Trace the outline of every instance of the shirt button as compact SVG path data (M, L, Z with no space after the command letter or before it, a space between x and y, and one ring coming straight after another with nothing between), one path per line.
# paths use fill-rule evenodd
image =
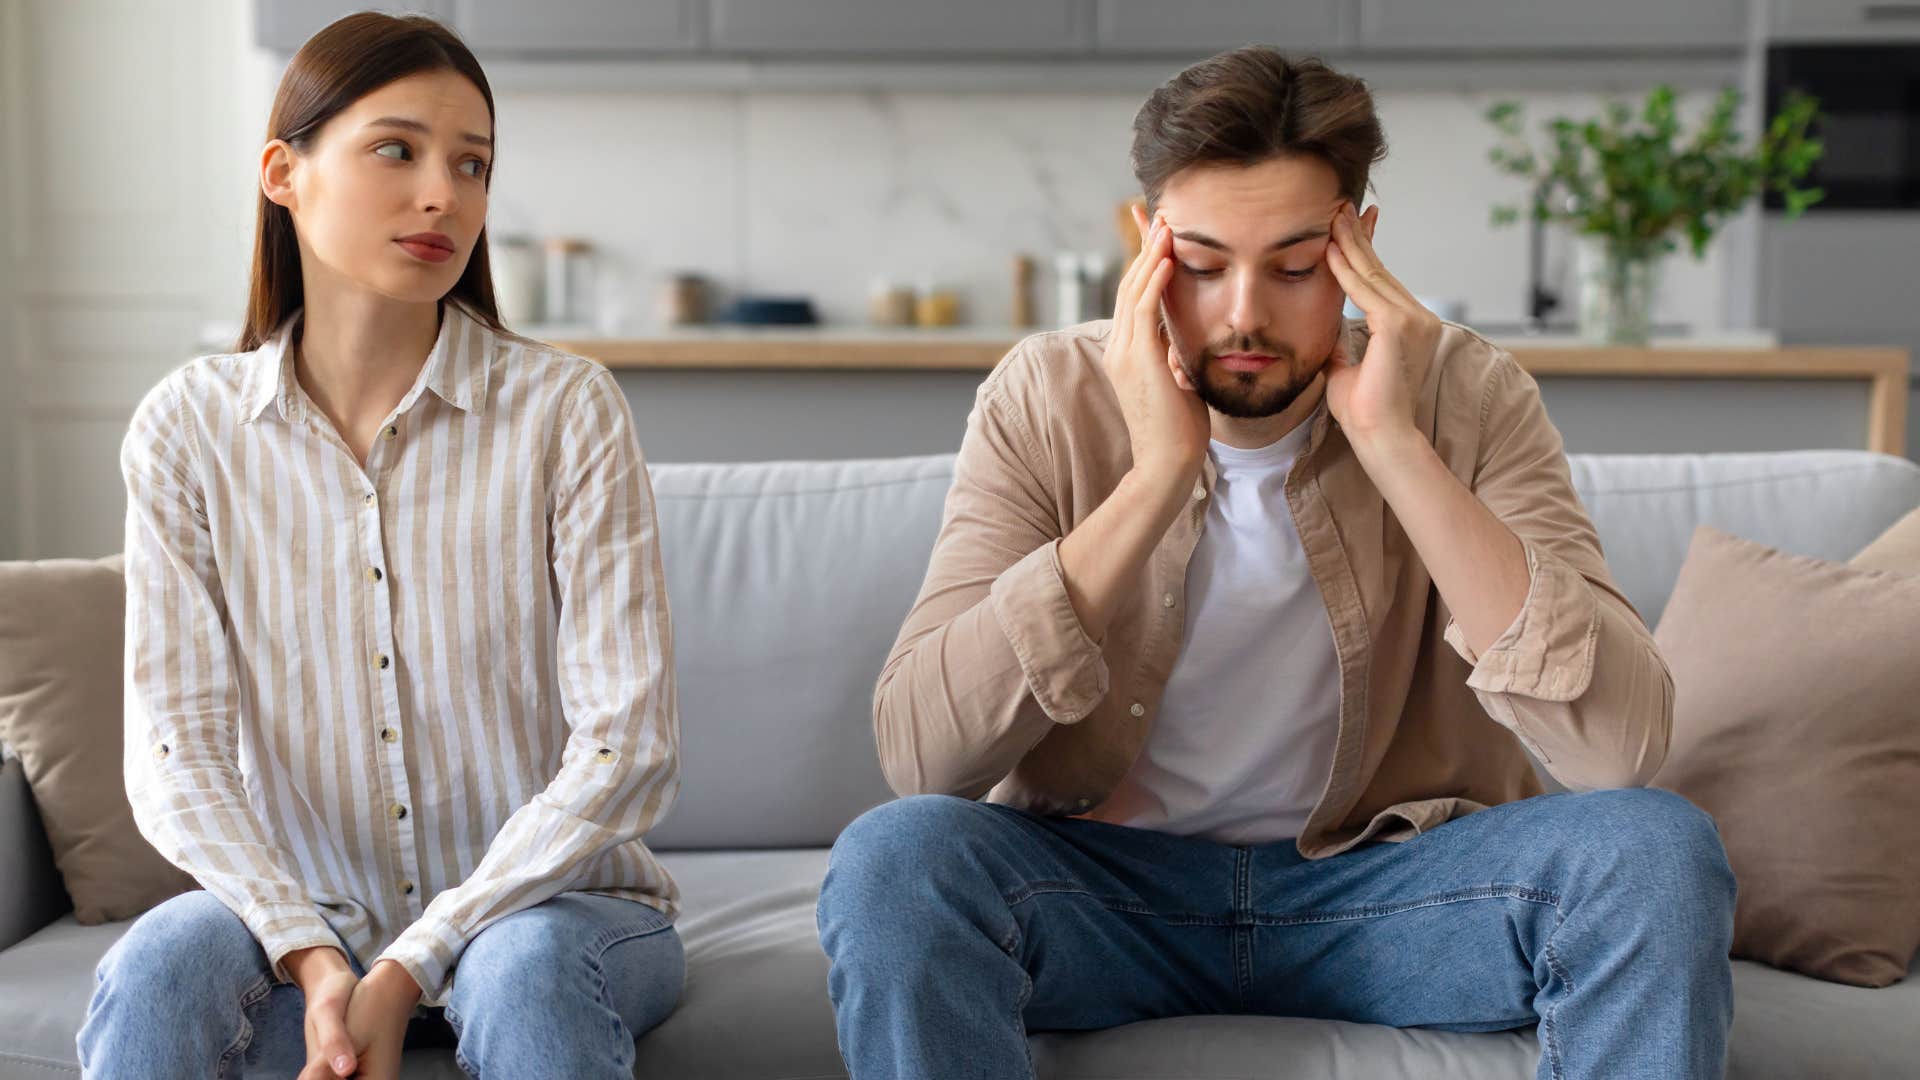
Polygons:
M397 438L398 432L397 425L389 425L383 430L382 434L385 439L390 440Z
M397 742L399 737L398 732L390 727L383 727L378 734L381 740L387 743L393 743Z
M412 895L415 890L415 886L413 882L404 879L398 883L399 889L403 895Z
M1172 593L1168 593L1163 596L1163 606L1169 608L1175 607L1176 599Z
M594 754L596 761L602 764L609 764L615 762L618 758L617 752L610 748L602 748Z
M383 572L378 566L372 566L367 569L366 574L367 578L370 582L377 583L383 579Z
M1143 704L1136 702L1130 708L1130 713L1135 717L1141 717L1145 715L1146 710Z
M166 744L162 744L155 747L153 755L156 760L164 760L170 755L170 749Z
M373 492L367 492L363 497L364 504L368 506L374 506L377 502L377 494Z
M1205 500L1207 492L1202 481L1194 487L1192 497L1196 500Z
M1083 811L1089 809L1091 805L1091 799L1086 797L1082 797L1076 800L1076 808Z
M375 663L378 668L384 670L390 666L390 658L384 654L380 654L375 659Z
M403 804L395 803L390 808L389 812L391 817L396 821L405 819L408 813L407 809Z

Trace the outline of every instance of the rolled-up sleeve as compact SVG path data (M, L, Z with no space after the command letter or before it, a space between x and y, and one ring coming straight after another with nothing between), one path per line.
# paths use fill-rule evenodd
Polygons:
M1574 489L1560 435L1547 416L1534 379L1507 354L1500 353L1489 379L1481 407L1481 442L1471 490L1522 540L1531 582L1518 616L1483 653L1476 654L1451 616L1443 638L1472 668L1467 683L1490 716L1510 729L1561 783L1578 790L1647 784L1664 761L1669 741L1674 694L1670 672L1646 625L1611 578L1595 530Z
M1031 416L1023 415L1005 392L1001 375L1020 359L1018 350L982 386L971 412L926 578L879 679L874 700L874 724L883 772L899 794L938 793L977 799L1008 774L1054 725L1080 722L1108 694L1109 674L1101 648L1085 632L1068 597L1058 551L1062 533Z

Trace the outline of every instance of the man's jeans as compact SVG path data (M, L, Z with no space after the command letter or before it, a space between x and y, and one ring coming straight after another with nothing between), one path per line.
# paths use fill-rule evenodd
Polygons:
M570 892L500 920L476 936L459 959L443 1024L414 1023L408 1042L456 1042L458 1063L469 1075L486 1078L634 1078L635 1038L672 1012L684 979L684 957L678 936L663 914L638 902ZM296 986L274 983L262 950L240 919L207 892L192 892L173 898L143 916L102 960L87 1017L77 1039L83 1072L89 1078L293 1077L305 1064L304 998Z
M1320 861L1303 860L1291 842L1240 847L1075 819L1048 819L1005 807L940 796L911 797L881 806L853 823L836 843L817 911L842 1053L855 1080L1032 1077L1027 1031L1099 1029L1152 1018L1197 1014L1264 1014L1467 1031L1509 1029L1539 1023L1540 1078L1720 1077L1732 1008L1729 962L1735 882L1711 818L1676 795L1653 789L1545 796L1477 812L1399 844L1375 843Z

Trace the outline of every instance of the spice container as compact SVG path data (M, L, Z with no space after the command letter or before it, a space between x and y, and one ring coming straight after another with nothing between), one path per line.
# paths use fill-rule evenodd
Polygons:
M917 317L916 295L912 287L884 278L877 278L872 282L869 292L869 319L872 325L879 327L902 327L914 325Z

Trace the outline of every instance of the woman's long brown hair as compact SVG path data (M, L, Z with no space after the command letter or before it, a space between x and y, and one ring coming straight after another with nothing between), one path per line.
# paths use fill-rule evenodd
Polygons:
M268 124L268 140L281 139L303 152L323 124L367 94L401 78L422 72L451 70L470 80L485 98L491 122L495 107L489 84L476 58L451 30L430 18L363 12L340 18L307 41L291 60L279 85ZM245 321L234 351L245 352L259 348L304 302L299 248L291 213L260 194L251 285ZM492 286L486 234L483 227L463 273L446 296L492 329L502 329Z

